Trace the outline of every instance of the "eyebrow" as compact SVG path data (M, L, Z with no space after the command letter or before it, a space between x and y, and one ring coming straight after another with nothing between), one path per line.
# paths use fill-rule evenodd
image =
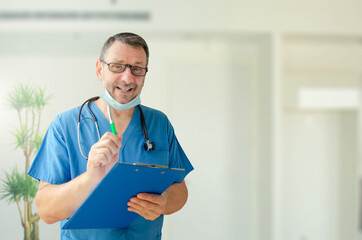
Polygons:
M114 59L109 62L114 63L118 63L123 64L126 62L123 60L118 60ZM142 65L146 64L142 61L138 61L133 64L135 65Z

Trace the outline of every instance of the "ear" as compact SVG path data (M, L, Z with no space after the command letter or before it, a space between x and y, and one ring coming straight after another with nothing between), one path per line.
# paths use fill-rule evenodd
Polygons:
M101 61L98 59L96 63L96 74L99 81L102 81L103 66Z

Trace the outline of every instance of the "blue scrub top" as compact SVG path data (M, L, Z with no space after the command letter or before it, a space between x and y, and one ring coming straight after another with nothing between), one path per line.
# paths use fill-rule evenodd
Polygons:
M57 116L50 126L39 150L28 172L29 175L39 180L42 180L51 184L60 184L68 182L86 171L87 161L81 154L79 149L77 133L77 127L78 115L80 107L78 107L61 114ZM122 145L120 152L119 162L132 163L144 163L162 165L174 168L181 168L185 169L184 175L178 180L180 182L194 169L181 147L175 135L174 130L166 115L159 111L145 106L141 106L144 114L150 141L155 142L156 146L155 150L146 152L143 147L145 140L142 132L139 109L136 107L130 123L124 133L122 140ZM147 220L140 216L132 223L128 229L111 229L61 230L61 239L134 239L161 239L161 232L163 221L163 215L153 221ZM81 113L80 136L80 142L84 156L87 156L92 145L99 140L93 118L85 105ZM94 114L99 125L100 137L106 132L111 132L110 124L98 107L93 102L89 105ZM63 220L60 225L63 226L67 220Z

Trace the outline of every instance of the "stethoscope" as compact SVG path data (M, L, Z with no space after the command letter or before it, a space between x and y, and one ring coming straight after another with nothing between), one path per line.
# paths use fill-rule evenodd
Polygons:
M99 127L97 122L97 118L95 116L93 112L90 108L90 103L94 101L99 99L99 95L91 98L87 100L81 105L78 116L78 128L77 133L79 149L82 156L86 159L89 159L83 153L80 141L80 131L81 113L83 108L86 103L87 107L92 116L98 136L98 140L100 140L100 134ZM147 129L146 123L143 112L142 108L138 104L137 106L140 112L141 127L145 139L144 148L147 151L154 150L155 148L155 144L154 142L150 142Z

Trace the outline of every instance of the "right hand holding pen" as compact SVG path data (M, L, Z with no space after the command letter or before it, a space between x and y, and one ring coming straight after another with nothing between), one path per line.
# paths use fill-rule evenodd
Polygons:
M122 137L121 135L115 135L110 132L106 132L99 141L92 146L89 153L87 167L87 172L92 181L95 181L97 184L113 166L118 161L119 157L119 151L121 147Z

